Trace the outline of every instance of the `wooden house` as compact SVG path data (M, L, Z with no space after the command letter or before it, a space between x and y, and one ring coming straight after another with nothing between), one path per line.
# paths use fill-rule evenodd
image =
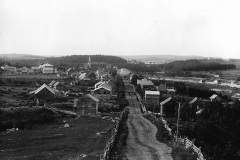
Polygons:
M55 91L47 85L45 84L42 85L42 86L35 90L30 92L30 94L34 94L37 99L38 102L38 99L45 101L48 99L53 99L55 96ZM44 102L44 106L46 105ZM38 103L37 104L38 106Z

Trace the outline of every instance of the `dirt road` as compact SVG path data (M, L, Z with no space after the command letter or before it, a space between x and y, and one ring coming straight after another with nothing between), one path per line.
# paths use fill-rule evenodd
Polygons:
M126 96L129 102L130 115L129 115L127 123L129 131L129 135L127 141L127 150L126 155L129 160L172 160L171 153L171 148L169 147L165 144L158 142L156 139L157 128L149 121L142 116L140 108L140 104L137 100L135 95L131 93L130 94L126 94Z

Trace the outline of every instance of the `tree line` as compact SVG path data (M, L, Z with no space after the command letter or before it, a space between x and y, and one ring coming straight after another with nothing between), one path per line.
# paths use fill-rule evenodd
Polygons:
M44 63L47 62L55 66L70 66L73 64L79 64L88 63L89 59L89 57L91 58L91 62L95 63L96 62L103 63L116 64L120 63L122 64L127 63L127 60L124 59L120 57L107 55L70 55L72 56L53 57L49 57L41 59L6 59L4 58L0 59L0 65L8 64L10 66L14 66L18 68L25 66L30 68L32 66L39 66L39 65Z

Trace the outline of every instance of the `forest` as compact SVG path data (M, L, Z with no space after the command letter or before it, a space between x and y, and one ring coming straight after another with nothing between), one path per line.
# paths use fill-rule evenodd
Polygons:
M39 66L39 65L44 63L47 62L55 66L67 66L76 65L80 64L87 63L89 59L89 57L91 58L91 62L107 63L112 64L116 64L120 63L122 64L127 63L127 60L124 59L116 56L98 55L90 55L92 56L86 55L70 55L72 56L53 57L49 57L40 59L13 59L1 58L0 61L0 65L7 64L10 66L14 66L18 68L25 66L30 68L32 66Z
M193 59L189 60L181 61L176 61L164 64L146 65L145 63L141 63L137 64L127 63L127 60L117 56L103 55L91 55L90 57L92 63L104 63L116 65L120 68L126 68L134 72L147 72L151 73L164 71L170 76L174 75L181 76L191 76L189 71L206 71L223 70L234 69L237 67L233 64L229 64L212 61L200 60ZM72 66L76 66L78 67L83 65L81 64L87 63L89 59L89 55L70 55L72 56L53 57L49 57L41 59L0 59L0 65L7 64L11 66L15 66L19 68L24 66L29 67L33 66L37 66L43 63L47 62L57 67L62 66L70 67ZM203 74L199 76L204 76Z
M204 71L219 70L223 70L234 69L237 67L233 64L224 64L216 62L210 62L208 63L204 61L198 60L188 60L184 61L175 61L167 64L163 66L165 70L174 71Z

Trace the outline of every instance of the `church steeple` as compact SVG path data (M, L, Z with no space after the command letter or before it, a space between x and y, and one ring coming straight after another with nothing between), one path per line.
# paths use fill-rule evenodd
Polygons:
M88 67L91 68L91 60L89 55Z
M88 63L91 64L91 60L89 55L89 59Z

